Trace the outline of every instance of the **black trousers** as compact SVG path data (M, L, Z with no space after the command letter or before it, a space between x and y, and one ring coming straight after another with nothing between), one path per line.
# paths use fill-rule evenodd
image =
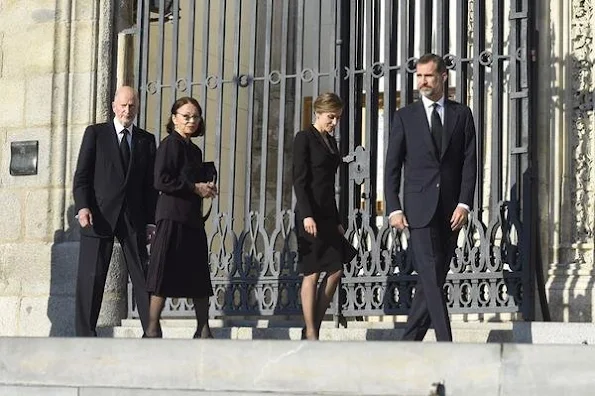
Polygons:
M410 229L410 245L414 258L414 262L418 275L418 280L406 327L402 340L411 341L422 341L431 324L434 329L437 341L452 341L452 333L443 288L456 245L456 240L458 233L452 231L450 227L450 216L444 214L440 207L427 227Z
M121 245L127 269L132 285L140 319L144 330L148 326L149 312L149 297L146 287L144 266L147 255L144 243L145 233L136 231L129 222L123 210L112 237L92 237L81 235L77 281L75 309L76 309L75 320L76 335L82 337L89 337L96 336L96 327L100 311L108 271L114 243L115 236Z

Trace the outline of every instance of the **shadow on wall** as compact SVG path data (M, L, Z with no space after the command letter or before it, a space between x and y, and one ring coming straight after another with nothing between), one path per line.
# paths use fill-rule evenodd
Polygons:
M55 232L51 256L51 268L50 291L47 308L47 315L51 325L49 337L75 336L75 304L76 282L78 267L79 245L80 235L78 222L75 218L74 209L72 205L67 211L68 224L65 231L60 230ZM103 301L97 325L97 329L100 336L111 336L111 327L120 325L122 319L127 318L127 288L128 276L120 245L115 242L103 295Z
M47 308L47 315L51 325L50 331L49 335L53 337L58 336L74 336L74 301L75 296L77 268L79 245L79 226L74 216L74 208L72 205L67 211L67 219L68 223L65 230L59 230L54 232L54 242L51 253L51 266L50 291Z

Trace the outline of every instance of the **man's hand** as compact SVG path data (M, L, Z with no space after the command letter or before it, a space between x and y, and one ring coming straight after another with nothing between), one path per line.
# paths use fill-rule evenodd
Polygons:
M406 227L410 226L409 225L405 216L403 212L399 212L401 213L396 213L389 217L389 225L396 228L400 231L403 231Z
M457 206L454 211L451 218L450 223L452 231L457 231L461 229L466 223L467 225L468 217L468 211L464 208L460 206Z
M93 225L93 220L91 212L89 208L83 208L78 211L77 217L79 222L79 223L82 228L85 228Z
M303 223L305 231L311 235L315 237L316 237L317 233L317 228L315 220L311 217L306 217L308 218L304 218Z

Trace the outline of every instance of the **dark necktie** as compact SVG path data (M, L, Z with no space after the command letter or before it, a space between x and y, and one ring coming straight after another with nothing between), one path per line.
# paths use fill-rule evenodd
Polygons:
M127 137L129 132L126 128L122 130L122 138L120 142L120 146L119 146L123 164L124 165L124 169L127 170L130 162L130 147L128 143L128 139Z
M433 139L437 149L438 155L440 156L442 149L442 143L443 127L441 119L437 109L439 106L439 104L434 102L431 117L431 131Z

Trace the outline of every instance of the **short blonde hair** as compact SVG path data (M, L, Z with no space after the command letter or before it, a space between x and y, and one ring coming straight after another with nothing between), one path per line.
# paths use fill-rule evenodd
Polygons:
M343 110L343 103L339 96L331 92L327 92L322 94L317 97L313 104L313 109L315 113L330 112L337 112Z

